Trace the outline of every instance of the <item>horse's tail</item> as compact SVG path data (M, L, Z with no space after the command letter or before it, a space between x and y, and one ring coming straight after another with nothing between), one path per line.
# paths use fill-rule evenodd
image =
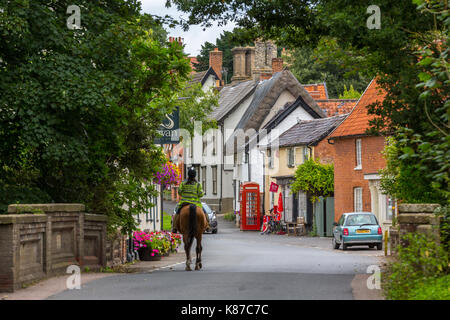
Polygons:
M189 221L189 238L193 238L196 234L197 230L197 219L196 206L195 204L191 204L190 206Z

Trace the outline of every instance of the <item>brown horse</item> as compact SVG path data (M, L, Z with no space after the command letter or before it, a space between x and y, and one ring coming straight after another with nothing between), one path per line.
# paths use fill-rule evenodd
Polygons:
M196 250L196 255L195 270L200 270L202 266L201 258L202 248L201 244L203 232L204 232L207 226L206 218L201 207L196 206L191 204L183 206L179 214L179 218L175 222L175 228L183 235L183 239L186 256L186 266L185 270L190 271L192 270L190 266L191 262L191 258L190 253L191 247L195 238L197 243Z

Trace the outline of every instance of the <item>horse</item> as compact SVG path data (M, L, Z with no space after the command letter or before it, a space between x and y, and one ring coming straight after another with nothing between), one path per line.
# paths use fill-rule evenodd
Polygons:
M195 270L200 270L202 267L202 263L201 258L202 248L201 244L203 232L204 232L207 226L206 218L201 207L199 207L193 204L182 206L179 215L179 219L177 219L175 227L183 236L183 239L186 256L186 271L192 271L190 266L191 262L190 250L195 237L196 240L196 255Z

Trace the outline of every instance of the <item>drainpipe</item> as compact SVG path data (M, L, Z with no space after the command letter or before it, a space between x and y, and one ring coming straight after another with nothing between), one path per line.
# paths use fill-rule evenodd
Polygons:
M222 123L221 128L221 133L222 139L221 143L222 159L220 177L221 177L220 186L220 191L219 208L219 212L222 213L222 209L223 185L223 179L224 161L224 126Z
M266 152L261 150L258 151L263 155L263 187L262 185L263 193L263 216L265 213L265 160Z

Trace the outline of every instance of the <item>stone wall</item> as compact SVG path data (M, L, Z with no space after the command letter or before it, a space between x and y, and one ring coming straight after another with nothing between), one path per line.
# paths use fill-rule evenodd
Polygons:
M46 277L65 273L69 265L77 265L82 268L87 267L93 270L106 266L106 229L107 217L103 215L86 214L84 205L78 204L30 204L28 205L9 205L7 215L0 215L0 292L4 291L11 292L29 283Z
M406 234L415 232L429 234L438 242L440 241L440 225L441 219L434 214L434 211L440 206L437 204L398 204L398 212L397 225L390 228L389 235L390 233L390 238L391 248L395 248L399 245L408 245L405 243L401 243L400 239Z

